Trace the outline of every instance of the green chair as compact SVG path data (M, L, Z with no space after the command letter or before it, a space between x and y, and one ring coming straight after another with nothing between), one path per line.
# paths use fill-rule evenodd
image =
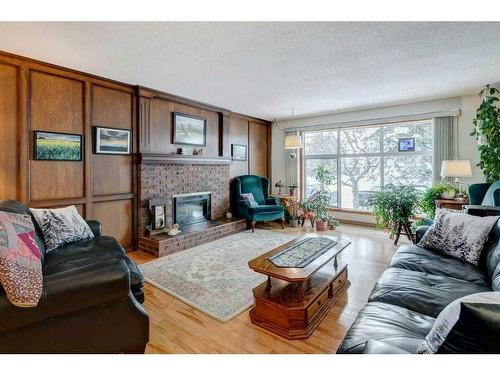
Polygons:
M270 185L269 179L254 175L242 175L234 178L231 182L231 210L236 216L245 218L252 228L253 233L255 230L255 225L257 221L272 221L280 219L282 228L284 228L284 208L277 197L273 197L269 195ZM243 198L240 194L251 193L258 205L252 207L249 202Z
M464 206L464 212L477 216L483 216L500 215L500 180L493 183L483 183L471 184L468 189L469 199L469 205Z

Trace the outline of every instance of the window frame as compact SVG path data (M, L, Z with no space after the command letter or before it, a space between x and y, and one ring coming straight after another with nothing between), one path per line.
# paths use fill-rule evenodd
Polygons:
M339 127L327 129L304 131L301 132L302 140L303 144L306 144L305 139L306 133L309 133L333 130L337 132L337 154L306 154L305 147L301 150L301 166L300 170L301 174L301 198L304 199L306 190L305 165L307 159L327 159L329 160L336 159L337 163L336 173L337 171L337 205L331 206L331 208L346 212L369 213L372 211L364 209L348 208L341 206L342 198L341 166L342 158L363 157L380 157L380 185L382 188L385 184L384 173L385 157L405 156L410 155L414 156L421 155L430 155L432 164L434 160L433 151L423 151L401 152L397 151L393 152L384 152L384 139L385 127L392 126L400 126L409 122L396 122L394 123L347 127ZM341 138L340 134L342 130L355 129L362 129L365 128L378 128L381 130L379 136L380 148L380 152L368 153L341 153ZM412 122L423 122L428 121L431 127L432 139L434 138L433 122L432 119L413 120Z

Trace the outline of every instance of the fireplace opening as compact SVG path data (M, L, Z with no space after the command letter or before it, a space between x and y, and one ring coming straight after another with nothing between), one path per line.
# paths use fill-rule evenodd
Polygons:
M188 225L209 221L211 218L211 192L198 192L197 193L181 194L173 195L173 223L175 223L182 227Z

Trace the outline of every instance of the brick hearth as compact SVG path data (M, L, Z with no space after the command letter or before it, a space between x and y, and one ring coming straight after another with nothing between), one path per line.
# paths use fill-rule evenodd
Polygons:
M140 183L139 232L139 248L156 256L163 256L205 243L246 229L246 224L244 220L222 220L230 207L229 189L230 175L230 168L228 164L215 165L195 164L144 164L140 164ZM211 191L211 222L205 227L199 227L194 230L185 231L182 227L182 233L171 237L166 234L162 234L150 237L146 229L150 221L148 203L150 199L159 197L167 199L167 207L166 224L168 229L172 224L172 194L192 193L202 191Z

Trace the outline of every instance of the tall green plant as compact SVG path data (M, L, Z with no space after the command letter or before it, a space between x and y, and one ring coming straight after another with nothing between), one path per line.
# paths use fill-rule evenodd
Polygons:
M482 169L487 182L491 183L500 180L500 109L497 105L499 93L498 89L488 85L479 92L479 96L484 98L476 112L476 117L473 121L474 125L474 129L471 135L476 137L479 141L480 160L477 165Z
M313 192L309 198L302 202L301 207L310 212L314 212L316 220L323 221L327 221L330 216L329 211L331 204L331 193L327 186L331 185L334 178L329 170L321 165L314 169L314 177L319 184L319 188Z
M377 228L389 231L391 235L396 234L398 223L409 223L410 219L414 216L419 204L419 195L417 189L412 186L399 186L390 184L383 187L381 191L373 193L368 199L367 205L372 208L376 222Z

